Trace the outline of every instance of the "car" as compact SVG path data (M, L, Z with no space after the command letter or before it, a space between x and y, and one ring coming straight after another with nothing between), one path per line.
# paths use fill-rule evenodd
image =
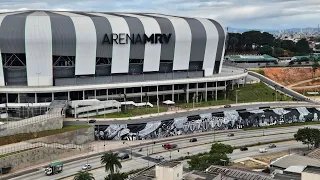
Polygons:
M197 138L192 138L188 141L191 142L197 142Z
M88 123L95 123L97 121L93 119L92 119L88 121L90 122Z
M225 106L224 104L224 108L231 108L231 105L230 104L226 104Z
M84 164L86 165L82 166L82 170L87 170L92 168L90 164Z
M249 149L246 147L242 147L241 146L240 151L247 151Z
M260 153L264 153L267 152L267 149L263 148L260 148L259 151Z
M167 143L163 145L162 146L162 147L168 150L168 149L172 149L177 148L177 144L173 144Z
M127 159L130 157L129 154L125 153L120 153L122 154L119 154L118 158L122 160Z
M234 136L234 133L230 133L229 132L228 137L230 137Z
M269 148L276 148L276 145L274 144L269 144Z
M159 161L165 160L164 159L164 157L159 155L155 156L155 159Z

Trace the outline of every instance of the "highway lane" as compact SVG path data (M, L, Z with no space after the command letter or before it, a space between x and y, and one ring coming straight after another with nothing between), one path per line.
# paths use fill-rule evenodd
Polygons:
M96 121L95 125L105 125L117 123L118 124L128 124L144 123L152 121L166 120L175 118L180 117L197 115L202 114L213 113L222 112L228 110L234 110L251 109L255 109L267 107L267 108L272 107L298 107L296 106L303 107L310 106L314 107L315 105L314 103L300 102L274 102L266 103L262 102L261 104L256 104L258 103L246 105L240 104L235 104L230 108L224 108L223 106L219 107L213 107L209 109L197 109L196 107L194 111L189 111L170 114L144 118L125 120L116 120L118 121L110 120L103 120L103 118L96 118L97 122ZM87 124L87 119L83 118L85 119L76 119L80 121L72 120L67 121L67 118L64 122L64 125L72 125ZM93 119L95 118L91 118L89 119Z
M267 145L263 145L259 146L251 147L246 151L241 151L237 149L230 155L227 155L233 160L240 159L253 156L262 155L259 151L260 148L265 148L266 146ZM268 152L263 155L274 153L288 151L291 149L296 148L306 147L307 146L301 144L301 143L290 141L291 142L274 143L278 146L276 148L268 149ZM145 167L151 166L155 164L155 162L149 162L144 160L136 161L136 159L133 160L137 162L125 162L123 163L123 167L120 172L128 172L136 168L136 167L143 168L141 167L147 168ZM200 149L197 147L192 147L192 149L190 149L180 150L180 152L174 151L176 152L171 152L171 157L172 159L176 159L183 156L186 156L188 151L193 152L189 154L195 154L203 152L207 152L209 150ZM105 172L104 168L100 168L96 169L91 171L92 172L96 180L103 180L107 173ZM160 154L158 154L163 156L166 160L170 160L170 151L169 153L168 151ZM64 178L64 180L72 180L73 177L67 177L69 178ZM154 157L156 156L151 156Z
M272 129L279 133L286 132L290 132L286 134L279 134L266 136L262 136L262 133L260 132L261 136L255 137L253 136L260 131L256 130L253 133L249 131L249 135L247 135L242 132L235 132L235 137L227 137L225 133L216 135L216 140L219 141L230 140L223 143L234 145L232 146L241 146L247 144L261 142L268 142L272 140L276 141L285 139L289 139L293 137L293 129L298 127L288 128ZM60 178L72 175L73 174L80 170L81 166L88 162L94 167L101 167L100 160L100 156L90 158L81 160L65 164L63 172L59 174L52 176L48 177L44 175L43 169L36 172L24 175L13 179L22 179L26 180L30 179L45 179ZM188 151L191 154L195 154L201 152L210 150L211 144L203 144L208 142L212 142L212 137L207 136L204 138L199 138L197 143L202 144L198 146L194 143L189 143L189 138L182 138L179 140L170 141L173 143L177 143L179 148L179 153L176 148L176 150L171 151L172 157L173 158L177 156L186 156ZM138 148L132 148L133 156L133 160L139 162L139 164L143 164L145 162L151 164L155 162L154 159L150 158L148 154L152 154L151 147L147 148L143 145L143 151L138 153ZM164 143L158 143L153 146L153 152L158 154L149 155L153 157L156 155L162 155L168 159L169 159L168 151L163 149L161 146ZM270 129L265 130L265 134L274 133ZM129 147L126 151L130 153ZM139 166L137 166L130 166L135 168ZM194 147L187 147L191 145ZM129 163L130 159L129 161L123 164Z
M289 95L300 101L304 101L316 104L320 104L320 102L316 101L313 100L308 97L307 97L284 86L266 77L254 72L249 71L248 74L259 79L263 82L273 87L276 87L277 90L284 93Z

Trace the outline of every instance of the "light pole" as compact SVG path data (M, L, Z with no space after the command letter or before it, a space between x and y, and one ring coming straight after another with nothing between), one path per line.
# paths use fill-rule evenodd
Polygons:
M159 110L160 112L159 105L159 98L157 94L157 104L158 114L159 116Z
M264 114L261 116L263 123L264 124L265 120L265 116ZM263 136L265 136L265 126L263 125Z
M194 110L195 102L195 92L193 95L193 108Z

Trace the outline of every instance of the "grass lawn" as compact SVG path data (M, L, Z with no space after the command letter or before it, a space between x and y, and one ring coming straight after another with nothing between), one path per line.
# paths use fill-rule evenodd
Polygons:
M105 116L107 118L125 118L137 116L148 114L151 114L158 113L158 108L156 107L152 107L154 108L133 108L127 109L127 110L123 112L119 112L107 114ZM159 112L166 112L168 109L164 107L160 107L159 110ZM97 116L93 116L92 118L104 118L104 116L105 115L101 115Z
M219 99L217 101L213 100L210 100L206 102L202 102L194 103L195 108L196 107L202 107L220 105L236 103L236 92L238 95L238 103L260 102L265 102L274 101L276 97L274 89L272 89L263 83L261 81L260 83L252 84L245 85L244 87L241 86L238 88L235 86L234 90L227 91L226 94L226 100L221 98L224 98L224 93L219 93L218 96ZM277 100L289 101L293 100L291 98L287 96L280 93L277 93ZM194 107L192 102L189 103L177 103L176 106L178 106L182 108L190 108Z
M43 137L51 135L58 134L62 133L76 130L86 128L91 127L91 125L69 125L71 126L66 126L61 129L51 130L38 132L32 133L26 133L14 135L10 136L0 137L0 146L3 145L15 143L32 139Z
M244 128L244 130L249 130L264 129L274 128L285 127L298 126L309 125L316 124L320 124L320 121L311 121L309 122L302 122L287 124L276 125L263 127L258 127Z
M265 76L265 73L263 69L258 69L254 70L249 70L255 72L264 76Z

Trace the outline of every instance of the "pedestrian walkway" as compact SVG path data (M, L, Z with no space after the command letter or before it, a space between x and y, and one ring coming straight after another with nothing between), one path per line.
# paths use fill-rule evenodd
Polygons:
M214 109L224 108L224 105L216 105L218 106L202 107L197 107L193 109L189 109L175 108L173 110L165 112L150 114L143 115L139 116L130 117L122 118L89 118L91 119L95 119L97 122L102 121L110 121L127 120L140 119L145 118L156 117L164 115L168 115L173 114L187 112L203 110ZM232 104L232 107L237 107L244 106L248 105L269 104L279 103L279 105L284 104L292 103L291 107L292 106L299 106L302 104L306 104L306 102L290 101L280 101L278 102L259 102ZM87 121L87 118L65 118L65 121ZM314 103L313 106L315 106Z

